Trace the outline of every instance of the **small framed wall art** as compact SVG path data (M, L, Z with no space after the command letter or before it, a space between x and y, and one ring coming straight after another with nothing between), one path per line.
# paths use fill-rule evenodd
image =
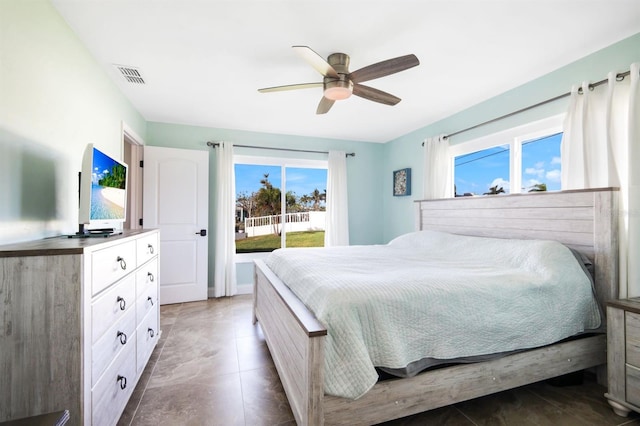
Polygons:
M408 168L393 171L393 196L406 196L411 195L411 170L412 169Z

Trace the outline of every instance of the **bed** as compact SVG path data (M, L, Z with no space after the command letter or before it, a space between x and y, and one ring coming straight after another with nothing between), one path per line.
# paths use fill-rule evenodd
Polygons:
M327 329L305 305L264 262L257 260L254 295L254 321L259 321L297 423L302 425L341 424L373 424L413 414L595 366L602 381L606 376L603 367L606 361L606 335L598 333L514 353L487 361L441 367L407 378L379 381L356 399L325 394L325 357L329 335ZM451 234L531 240L555 240L586 255L594 264L594 289L601 309L607 300L617 297L617 190L605 189L483 197L471 197L416 202L415 229L447 232Z

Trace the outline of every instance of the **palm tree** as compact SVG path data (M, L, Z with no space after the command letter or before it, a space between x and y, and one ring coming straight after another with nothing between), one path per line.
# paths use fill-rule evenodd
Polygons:
M299 207L297 198L294 192L290 191L286 191L288 192L285 194L286 210L288 212L295 212L299 211L300 207Z
M498 187L498 185L496 185L494 186L489 188L489 192L486 192L482 195L494 195L502 193L505 193L505 189L504 191L503 187Z
M312 207L314 211L316 211L320 210L320 204L321 202L326 200L326 189L322 194L317 188L308 196L310 197L312 202L313 202L313 206Z
M313 200L311 196L309 195L302 195L299 200L300 203L303 209L309 209L309 205L311 204Z
M281 193L280 189L273 186L268 179L269 175L268 172L260 182L263 186L258 191L256 195L256 210L260 215L264 216L279 215L281 212ZM279 231L277 225L277 220L273 221L274 230L274 234L278 235Z
M102 186L112 187L114 188L125 189L126 179L126 171L125 167L119 164L114 164L110 172L105 174L103 178L99 180L98 184Z

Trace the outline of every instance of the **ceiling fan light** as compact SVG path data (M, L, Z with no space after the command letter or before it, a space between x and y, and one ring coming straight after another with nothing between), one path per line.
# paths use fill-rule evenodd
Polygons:
M353 86L351 82L347 80L336 80L334 81L325 81L324 90L323 96L327 98L334 101L348 99L351 95Z
M343 87L332 87L325 89L324 94L325 97L331 100L343 100L349 98L353 92L349 88Z

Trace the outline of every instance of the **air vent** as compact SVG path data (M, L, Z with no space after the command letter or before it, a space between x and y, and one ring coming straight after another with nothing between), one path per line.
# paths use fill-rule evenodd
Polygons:
M118 65L114 65L122 75L129 83L140 84L146 84L139 70L133 67Z

